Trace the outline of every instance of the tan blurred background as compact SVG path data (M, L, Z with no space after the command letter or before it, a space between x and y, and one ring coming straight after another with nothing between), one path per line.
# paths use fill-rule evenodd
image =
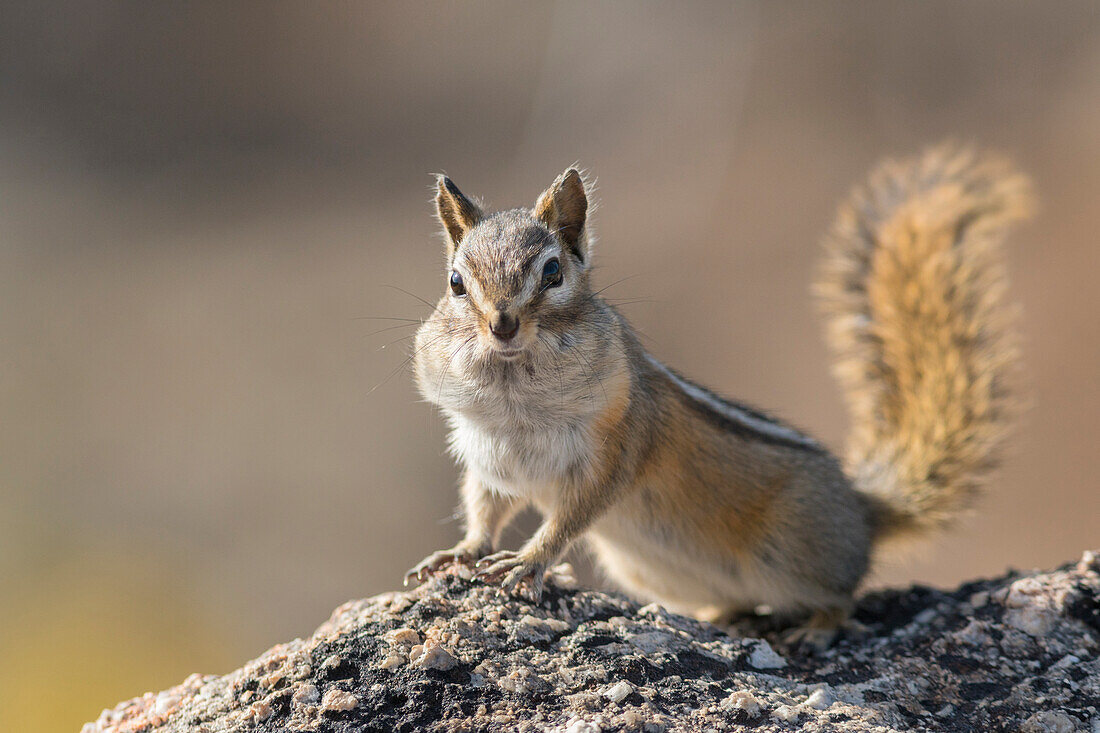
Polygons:
M820 239L838 201L878 158L950 137L1006 151L1034 177L1043 203L1040 216L1009 243L1015 294L1021 302L1031 409L979 514L921 558L880 572L875 582L951 582L1016 566L1051 566L1098 545L1097 365L1100 350L1100 11L1095 3L996 2L835 4L441 3L3 3L0 18L0 730L70 731L120 699L174 684L192 671L225 672L273 643L309 633L339 602L396 588L406 567L456 539L454 467L443 451L443 425L415 393L403 363L411 330L362 317L420 318L428 309L399 288L431 301L442 291L441 246L430 212L429 172L446 171L468 192L499 206L527 205L569 163L578 161L599 178L599 283L632 277L611 289L658 356L721 391L771 409L840 447L846 422L808 291Z

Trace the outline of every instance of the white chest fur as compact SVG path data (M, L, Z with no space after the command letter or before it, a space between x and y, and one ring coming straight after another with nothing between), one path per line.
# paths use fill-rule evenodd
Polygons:
M554 492L566 477L579 471L584 471L591 457L590 430L586 421L566 421L553 425L521 427L474 419L460 414L451 414L450 449L468 469L475 472L483 484L500 493L536 501Z

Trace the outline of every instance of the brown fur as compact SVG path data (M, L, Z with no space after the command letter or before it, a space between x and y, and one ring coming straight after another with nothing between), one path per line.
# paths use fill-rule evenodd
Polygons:
M982 158L940 149L909 163L886 166L843 210L832 235L821 290L833 318L831 329L856 420L851 479L832 455L805 434L748 407L723 400L675 373L646 353L625 320L591 289L586 191L578 172L569 169L528 209L482 214L448 181L440 181L438 209L449 240L448 263L465 280L465 294L445 293L417 335L415 367L422 394L441 408L451 425L452 449L466 469L462 490L468 535L457 547L429 557L409 574L421 577L452 561L478 562L482 578L541 589L543 570L583 535L610 578L633 594L684 610L745 611L763 603L780 612L814 612L817 627L835 626L850 606L851 596L867 569L873 538L942 522L972 493L976 475L986 467L1006 417L1003 372L1012 359L1005 335L996 242L1021 205L1020 180ZM518 552L494 552L499 531L515 509L530 503L543 514L543 524ZM507 311L520 321L514 341L500 342L488 327L489 318ZM543 287L540 272L560 261L561 285Z

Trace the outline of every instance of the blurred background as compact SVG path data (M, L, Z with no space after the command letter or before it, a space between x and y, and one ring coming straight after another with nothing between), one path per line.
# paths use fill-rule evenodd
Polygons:
M838 202L877 160L950 137L1006 152L1035 179L1042 210L1008 243L1014 295L1022 304L1029 411L978 513L916 560L880 569L872 582L951 584L968 577L1067 561L1099 543L1096 362L1100 359L1100 9L1093 3L734 3L1 3L0 18L0 730L71 731L122 699L175 684L194 671L224 673L276 642L309 634L339 602L397 588L405 568L457 539L455 468L444 453L442 421L416 395L405 362L412 328L378 318L421 318L443 290L442 247L430 209L430 173L443 171L492 206L527 205L565 167L577 160L598 178L598 283L630 277L610 290L660 358L721 391L773 410L840 448L847 428L809 291L820 239Z

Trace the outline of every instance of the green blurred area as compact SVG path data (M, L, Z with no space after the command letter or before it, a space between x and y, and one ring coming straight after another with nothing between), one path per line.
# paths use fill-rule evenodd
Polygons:
M841 449L847 426L807 287L836 204L878 159L951 137L1004 151L1035 179L1042 213L1008 245L1014 296L1021 300L1030 412L977 515L912 563L879 569L875 583L947 583L1016 566L1053 566L1097 544L1096 364L1100 359L1098 201L1100 192L1100 14L1091 2L761 3L75 3L56 3L0 3L0 731L71 731L121 700L176 684L193 672L225 673L275 643L310 633L339 602L397 588L405 568L457 538L455 469L444 451L444 426L414 391L404 364L410 330L364 318L419 318L444 286L440 240L430 212L430 173L443 171L491 206L527 205L563 168L577 160L597 177L597 281L616 297L658 357L716 390L770 409Z

